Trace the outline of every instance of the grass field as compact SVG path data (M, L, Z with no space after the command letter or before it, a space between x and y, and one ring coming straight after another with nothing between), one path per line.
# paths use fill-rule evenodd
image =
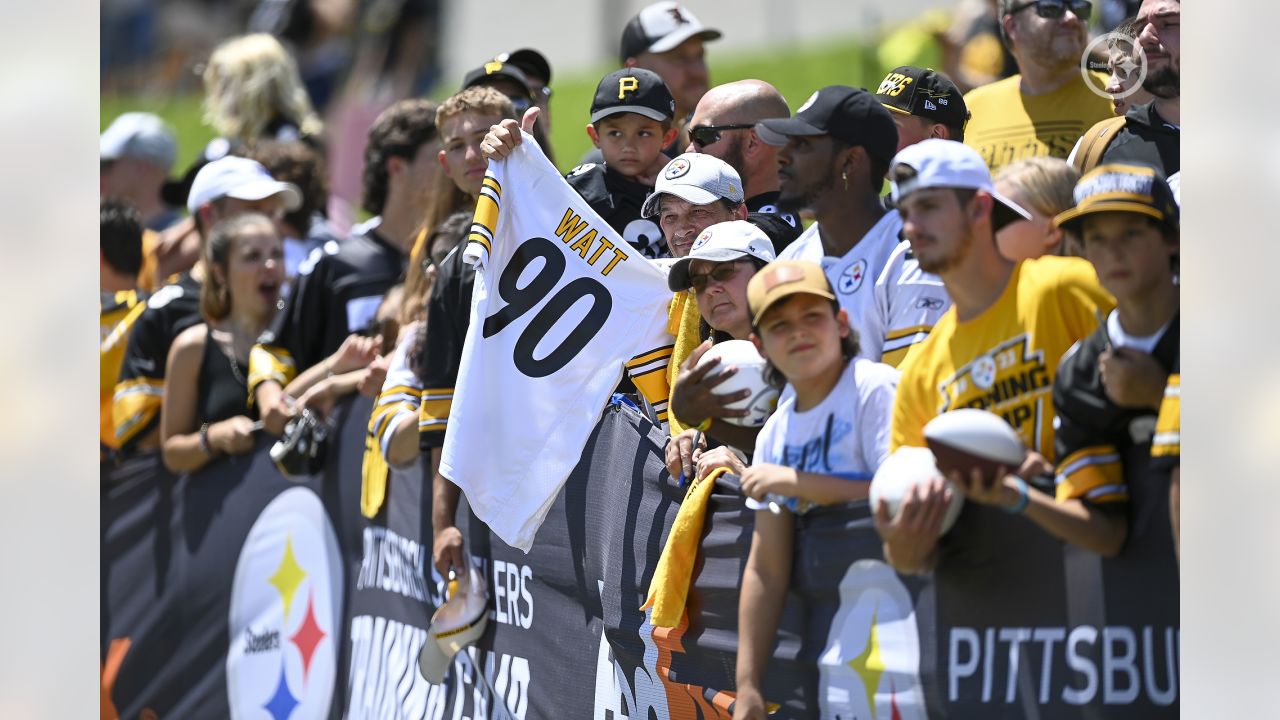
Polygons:
M867 87L879 82L884 70L876 60L874 47L853 41L741 56L712 56L712 84L757 77L771 82L782 92L794 111L814 90L826 85L837 84ZM551 108L554 120L552 138L559 166L567 172L591 146L584 129L592 96L599 78L615 68L603 65L594 71L556 77ZM132 110L143 110L161 115L175 127L179 138L179 158L174 170L175 174L185 168L213 136L213 131L203 124L199 97L194 95L170 98L102 96L99 122L103 128L118 114ZM432 95L440 99L448 94L451 87L439 89Z

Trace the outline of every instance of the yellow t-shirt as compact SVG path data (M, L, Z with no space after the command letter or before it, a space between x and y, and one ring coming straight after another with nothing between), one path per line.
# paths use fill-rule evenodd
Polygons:
M955 308L950 308L923 342L914 345L903 362L892 418L891 450L903 445L924 446L924 426L937 414L964 407L985 409L1002 416L1022 437L1024 444L1054 462L1054 415L1052 388L1060 358L1077 341L1095 330L1099 321L1114 305L1114 300L1099 284L1093 266L1080 258L1046 257L1017 264L1000 298L980 316L958 323Z
M114 449L119 447L119 441L116 437L112 412L113 394L120 372L128 337L134 323L146 307L145 294L132 290L113 293L101 293L100 298L100 441L103 446Z
M965 143L978 151L993 173L1003 166L1024 158L1045 155L1066 159L1076 143L1086 130L1097 122L1114 116L1110 99L1093 93L1090 85L1078 76L1051 93L1033 96L1022 95L1019 88L1021 76L1016 75L972 90L964 96L971 118L965 130ZM1097 89L1105 86L1107 77L1093 72Z

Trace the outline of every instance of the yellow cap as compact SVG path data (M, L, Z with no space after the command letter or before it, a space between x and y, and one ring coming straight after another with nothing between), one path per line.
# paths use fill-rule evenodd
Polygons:
M823 270L817 263L791 260L783 260L769 263L750 279L747 290L749 307L752 317L752 325L758 325L761 318L768 309L779 301L792 295L802 293L814 295L830 300L837 299Z

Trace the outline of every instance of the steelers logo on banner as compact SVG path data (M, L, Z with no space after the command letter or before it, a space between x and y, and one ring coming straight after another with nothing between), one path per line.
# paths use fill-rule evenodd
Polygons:
M824 718L865 718L879 720L924 720L928 717L919 672L921 644L910 593L887 564L873 560L859 560L850 566L840 584L840 605L832 621L826 647L818 658L820 716Z
M310 488L296 487L283 491L261 512L241 547L232 586L227 663L228 702L231 718L273 718L327 717L335 685L341 614L341 559L336 535L320 500Z

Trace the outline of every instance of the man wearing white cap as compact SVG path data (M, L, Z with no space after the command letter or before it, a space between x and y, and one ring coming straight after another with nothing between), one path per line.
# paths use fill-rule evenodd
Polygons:
M676 101L676 121L681 122L692 114L698 102L709 87L709 76L705 60L704 42L721 38L721 31L706 27L686 8L676 2L666 1L647 5L626 24L620 43L620 61L624 67L640 67L657 73L669 87Z
M178 213L161 200L161 189L176 158L177 148L175 134L158 116L148 113L133 112L119 115L100 136L100 197L125 201L134 206L142 217L146 229L159 231L179 219Z
M891 519L884 503L876 510L876 526L885 542L886 558L902 573L919 573L937 567L937 583L964 589L963 567L1002 551L1002 544L1019 546L1022 557L1052 561L1053 547L1037 547L1038 537L1017 534L1030 525L1012 517L1026 510L1029 481L1053 493L1054 432L1055 414L1051 392L1060 357L1077 341L1089 335L1115 303L1099 284L1093 267L1084 259L1052 256L1016 262L1005 259L997 250L993 232L1003 224L1030 214L995 190L986 165L976 150L952 140L930 139L904 149L895 156L889 172L893 198L904 221L904 232L922 269L939 275L954 303L924 341L914 347L902 364L891 429L891 447L925 446L924 426L938 414L959 408L980 408L999 414L1020 436L1028 452L1016 475L984 477L952 471L950 479L957 491L980 501L966 503L944 546L938 543L940 526L951 494L940 477L917 494L911 493ZM1018 492L1019 500L1009 507L984 504L1010 482ZM964 532L976 524L986 528L982 533Z
M113 419L123 455L158 448L158 417L163 394L166 361L173 339L184 330L200 322L199 299L204 273L203 263L198 261L190 271L181 275L176 282L157 290L148 301L148 306L138 319L130 339L113 396ZM301 204L301 193L294 184L277 182L261 164L246 158L228 156L206 164L194 178L187 205L203 242L204 234L221 220L252 211L279 219L286 210L296 209Z

